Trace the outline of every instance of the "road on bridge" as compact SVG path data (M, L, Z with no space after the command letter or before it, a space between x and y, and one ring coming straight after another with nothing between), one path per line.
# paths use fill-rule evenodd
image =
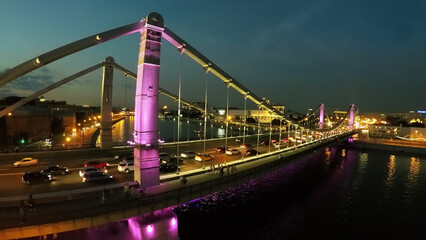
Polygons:
M131 181L133 180L133 172L128 174L122 173L117 170L117 165L123 156L132 155L132 148L119 148L107 151L96 149L80 150L52 151L11 154L3 154L0 164L0 197L40 193L56 191L61 191L89 187L94 185L92 184L83 183L79 174L79 170L87 160L95 160L104 161L109 163L108 171L113 177L112 183ZM69 174L57 176L53 176L53 182L44 184L36 184L28 185L23 183L21 179L24 172L42 169L50 165L57 165L69 167ZM242 158L242 154L232 156L223 154L217 154L214 148L225 145L225 139L206 141L206 152L215 156L214 161L205 161L205 168L208 170L211 164L223 164L226 156L226 162L238 160ZM13 167L13 162L25 157L33 157L39 159L39 164L36 166L17 168ZM180 153L188 150L198 152L203 152L203 141L198 142L184 142L180 143ZM203 163L192 159L184 159L180 166L182 172L203 167ZM237 148L243 153L245 152L240 146L242 143L242 137L228 139L228 148ZM176 155L176 144L167 144L159 147L159 152L165 152L171 155ZM258 150L262 153L278 150L272 145L260 145ZM256 149L257 140L257 136L250 136L246 138L246 143L252 144ZM268 142L270 135L259 138ZM278 135L274 135L272 139L278 139ZM114 156L120 156L117 160ZM109 183L98 183L101 185Z

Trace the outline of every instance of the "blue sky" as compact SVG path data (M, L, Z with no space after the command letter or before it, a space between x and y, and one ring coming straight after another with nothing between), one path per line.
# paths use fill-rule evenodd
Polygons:
M312 1L136 1L81 1L44 1L0 0L0 72L53 49L91 35L138 21L154 11L158 12L163 16L166 26L259 96L284 105L291 110L303 112L323 102L327 108L346 109L352 102L363 112L404 112L421 109L426 110L426 27L426 1L340 1L336 0ZM104 60L108 56L112 56L121 65L135 72L139 45L139 34L135 33L91 48L67 57L28 74L0 88L0 97L11 95L25 96L50 84ZM49 99L65 100L69 103L99 105L102 73L98 70L50 92L44 96ZM175 48L164 39L162 47L160 86L172 92L177 92L180 56ZM185 55L183 61L183 97L195 101L203 101L205 75L202 69ZM114 94L113 101L115 106L133 106L134 81L116 72L114 76ZM209 75L209 102L211 106L224 106L226 88L216 77ZM244 99L235 92L231 91L231 105L241 107ZM161 96L161 103L173 107L173 103Z

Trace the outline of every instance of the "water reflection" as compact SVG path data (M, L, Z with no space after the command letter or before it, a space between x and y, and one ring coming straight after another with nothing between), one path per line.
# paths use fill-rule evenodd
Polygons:
M115 222L88 228L65 232L57 233L57 239L66 240L76 240L74 239L83 240L103 239L116 240L125 240L130 239L134 240L151 239L156 239L175 240L179 239L177 215L169 208L166 208L142 215L133 217ZM31 238L31 240L39 239L39 237L35 238Z
M389 192L389 190L392 186L394 181L395 167L395 157L396 156L392 155L389 157L389 161L387 167L388 167L388 171L385 182L386 188Z
M410 164L408 178L408 186L409 188L413 188L416 187L417 183L417 179L420 169L420 162L418 158L412 157L410 159Z

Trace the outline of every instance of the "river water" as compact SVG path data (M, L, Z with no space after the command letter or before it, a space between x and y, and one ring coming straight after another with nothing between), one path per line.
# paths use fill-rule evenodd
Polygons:
M382 151L350 149L346 147L330 147L331 155L324 155L324 149L289 161L277 170L261 178L253 180L246 184L207 196L174 209L179 218L179 234L182 239L320 239L407 239L418 236L423 239L426 216L426 170L425 157L411 154L386 152ZM346 156L342 157L342 149L346 149Z
M58 234L58 239L180 239L245 239L249 240L268 239L409 239L413 238L423 239L426 220L426 157L407 153L352 149L347 145L330 146L328 155L323 147L292 159L287 159L268 174L235 187L211 194L174 208L163 211L169 215L159 218L151 233L149 227L153 219L141 216L123 220L103 226ZM156 230L162 223L168 230L158 237ZM343 148L346 154L342 156Z
M178 129L179 129L179 138L183 141L189 140L204 139L203 130L204 132L204 122L200 120L189 120L185 118L181 118L179 128L178 127L177 118L167 118L165 119L159 119L159 127L160 139L164 140L167 142L172 142L177 141L178 135ZM133 141L134 116L128 116L123 120L116 123L113 127L113 142L118 143L125 143L128 141ZM208 122L206 125L206 139L224 137L226 132L226 128L225 124L221 124ZM243 136L244 132L242 127L229 125L228 130L228 137L239 136ZM256 131L252 128L246 128L246 135L252 134Z

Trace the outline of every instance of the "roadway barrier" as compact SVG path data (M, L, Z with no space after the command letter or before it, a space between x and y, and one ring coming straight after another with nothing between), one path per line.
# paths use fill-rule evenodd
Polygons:
M115 191L122 190L127 183L130 187L135 188L140 185L135 181L129 181L131 182L126 182L106 185L77 189L65 191L51 192L36 194L32 194L32 199L38 204L52 203L53 202L69 201L81 198L87 198L95 196L99 196L103 191L107 191L108 195ZM29 195L19 195L21 196L0 197L0 206L3 207L19 206L19 202L22 200L25 201L29 199Z

